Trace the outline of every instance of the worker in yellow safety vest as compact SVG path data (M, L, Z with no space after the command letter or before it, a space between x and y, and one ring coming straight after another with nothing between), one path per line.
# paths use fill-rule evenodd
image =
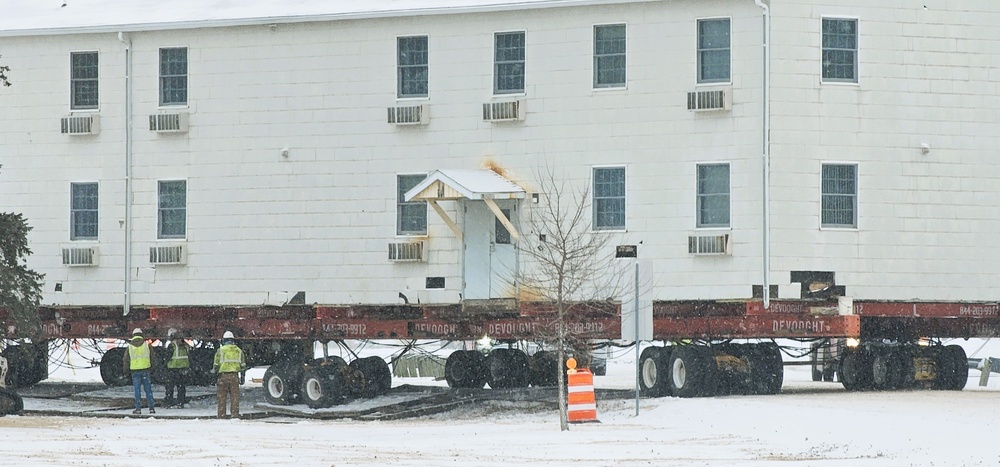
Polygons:
M134 409L133 414L141 414L141 389L145 390L147 404L150 414L155 414L155 406L151 384L152 352L149 343L144 339L140 328L134 328L131 339L123 358L123 369L126 374L131 373L134 392Z
M232 331L226 331L223 336L222 345L216 352L214 358L213 372L218 375L217 386L217 412L218 418L227 418L234 417L239 418L239 392L241 375L246 369L246 359L243 351L235 343ZM227 398L230 402L230 416L226 416L226 408Z
M166 364L167 377L165 383L165 395L164 406L169 407L173 406L183 408L189 401L186 396L186 384L188 383L190 370L189 347L181 331L171 328L168 332L169 343L167 349L170 356ZM174 399L174 391L176 387L177 399Z

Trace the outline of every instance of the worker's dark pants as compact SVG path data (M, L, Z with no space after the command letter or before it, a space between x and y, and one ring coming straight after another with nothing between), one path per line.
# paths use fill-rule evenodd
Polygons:
M141 409L141 389L144 389L146 395L148 407L152 409L154 406L154 401L152 391L150 375L150 371L148 369L144 370L131 370L131 375L134 391L135 409Z
M230 414L234 417L239 417L239 401L240 397L239 392L239 374L234 372L232 373L223 373L219 374L217 384L217 414L219 418L226 418L226 408L227 398L230 402Z
M174 392L175 386L177 395L176 403L181 404L187 403L186 392L186 385L188 381L189 368L168 368L165 383L165 401L168 405L174 403Z

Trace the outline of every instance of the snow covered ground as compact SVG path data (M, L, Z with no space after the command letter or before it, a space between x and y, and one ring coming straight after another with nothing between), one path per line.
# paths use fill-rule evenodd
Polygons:
M994 425L1000 393L1000 374L986 387L978 387L979 371L972 370L965 391L844 392L838 383L813 383L808 366L788 366L782 394L773 396L735 396L689 399L668 398L640 400L638 417L634 399L598 401L599 423L572 425L570 431L560 432L557 413L547 404L486 401L432 416L388 422L302 420L282 417L251 420L21 416L0 418L0 451L4 465L30 466L101 465L141 465L246 466L269 465L324 466L493 466L497 465L702 466L959 466L996 465ZM634 351L615 351L608 363L608 375L594 378L596 387L625 389L634 388ZM1000 344L991 341L976 353L982 341L960 342L971 356L1000 356ZM78 381L92 378L91 370L59 370L51 378ZM396 384L441 385L427 378L396 379Z

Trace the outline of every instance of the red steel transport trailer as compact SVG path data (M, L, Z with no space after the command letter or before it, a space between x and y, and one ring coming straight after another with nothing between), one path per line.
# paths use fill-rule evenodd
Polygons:
M772 300L767 309L760 300L726 301L658 301L653 303L653 338L666 344L646 347L640 357L639 384L644 395L689 397L737 393L772 394L779 392L783 377L783 359L775 339L792 339L812 343L813 352L846 338L848 345L836 352L833 362L842 384L849 390L910 388L963 389L968 373L966 354L959 345L941 345L941 338L991 337L1000 334L1000 305L994 302L925 302L826 300ZM122 338L128 330L139 326L150 339L166 339L169 328L182 329L188 338L201 343L192 355L197 381L208 383L214 342L226 329L234 332L253 366L269 365L264 383L267 400L280 404L301 400L314 407L329 406L350 397L383 394L392 384L387 363L379 357L359 358L349 364L338 357L314 359L312 343L354 339L446 340L467 341L487 337L498 342L540 341L556 326L551 307L523 302L515 307L506 306L463 313L461 305L307 305L224 307L137 307L124 317L119 307L40 308L42 335L40 344L9 345L4 353L13 368L11 379L15 385L33 384L47 377L45 352L29 352L49 340ZM453 351L446 363L446 379L451 387L509 387L554 384L557 367L552 352L542 351L529 356L521 349L499 348L485 354L477 350ZM566 328L576 337L600 345L621 339L620 304L610 302L568 310ZM101 376L110 385L126 381L120 366L121 348L108 350L100 362ZM4 330L6 339L18 338L20 331L9 323Z

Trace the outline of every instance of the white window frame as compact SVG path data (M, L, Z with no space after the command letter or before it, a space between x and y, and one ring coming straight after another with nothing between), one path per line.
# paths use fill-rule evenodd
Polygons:
M627 87L628 71L628 59L627 55L628 47L628 28L626 23L610 23L606 24L594 24L593 29L593 89L622 89ZM603 28L613 28L615 27L621 27L625 32L623 40L625 46L621 52L603 53L599 52L598 31ZM602 59L615 58L620 56L623 62L622 71L622 78L620 82L601 83L600 79L603 68L601 67Z
M190 100L190 87L189 83L190 69L190 52L188 47L184 46L174 46L170 47L160 47L157 54L158 82L158 104L160 108L169 107L184 107L188 105ZM169 50L184 50L184 74L164 74L164 58L163 54ZM184 97L183 102L171 100L168 102L166 99L167 90L166 85L168 80L183 78L183 87Z
M732 43L732 17L710 17L696 19L696 29L695 33L696 43L696 78L698 84L710 84L714 85L721 84L730 84L732 81L733 48ZM728 46L724 48L720 47L708 49L702 49L701 44L701 25L705 22L711 21L727 21L729 26L729 42ZM718 78L710 79L703 78L703 62L702 58L703 52L721 51L722 50L728 51L727 75L725 79Z
M855 230L858 228L859 216L859 202L860 180L859 165L857 162L825 161L821 163L819 176L820 180L820 206L819 213L820 229L838 229ZM824 173L824 169L829 166L848 166L854 168L854 176L853 180L854 188L854 193L847 193L827 192L824 184L825 180ZM824 218L828 197L849 197L851 201L852 223L848 224L844 223L827 223Z
M70 53L70 101L69 103L71 111L97 111L100 107L100 56L99 51L76 51ZM74 58L79 55L92 55L96 57L97 61L95 65L97 71L95 76L91 78L81 78L76 76L76 67L74 62ZM91 105L77 105L77 98L78 94L77 85L81 83L90 83L94 86L95 102Z
M822 16L820 20L820 79L822 84L838 84L857 85L860 80L860 63L859 59L860 51L860 21L858 17L836 16ZM854 55L853 60L853 78L849 79L841 78L829 78L825 76L825 61L824 57L827 51L824 41L825 32L824 25L827 20L836 21L851 21L855 24L854 37L854 49L836 48L831 48L831 51L838 50L852 50Z
M494 95L521 95L525 93L526 87L526 69L527 47L527 38L526 31L522 30L507 31L495 32L493 36L493 45L492 49L493 53L493 91ZM522 51L522 58L519 60L509 60L499 61L497 58L498 52L497 41L500 36L511 35L515 35L520 34L523 40ZM500 89L500 69L502 65L518 64L519 62L521 66L520 74L521 82L521 89Z
M427 236L427 230L428 218L427 214L428 204L424 201L418 201L404 202L403 196L412 186L404 190L402 189L400 184L402 177L421 177L413 186L414 186L427 177L427 173L400 173L396 175L396 235L401 236ZM404 206L415 206L418 205L423 205L423 230L403 230L403 214Z
M627 227L628 212L627 208L628 204L627 196L628 190L628 171L626 165L604 165L600 166L592 166L590 185L591 189L592 219L592 231L625 231ZM623 174L622 186L623 192L621 196L604 196L598 197L597 188L597 172L600 170L608 170L610 169L620 169ZM598 209L599 199L618 199L619 197L622 201L622 223L619 225L598 225L599 214Z
M70 230L69 232L71 241L93 241L99 239L100 223L100 187L99 182L70 182ZM93 186L96 191L95 207L91 208L80 208L76 207L77 201L74 188L78 186ZM77 228L78 224L77 213L93 212L95 217L93 225L94 227L94 232L92 236L85 236L77 235Z
M415 35L397 36L396 41L397 84L397 98L403 99L414 98L429 98L429 35ZM421 64L415 64L411 63L405 64L402 63L402 44L403 40L418 39L421 38L424 40L425 50L424 49L425 61ZM423 81L424 93L404 93L404 71L414 70L422 67L424 72Z
M187 179L166 179L157 181L157 239L186 239L187 227L188 187ZM164 207L163 193L163 187L165 183L184 183L184 203L182 207ZM183 211L184 225L182 234L164 234L164 221L165 209L176 210Z
M696 164L695 176L696 180L696 228L712 229L713 228L727 228L731 227L732 217L732 165L728 162L707 162ZM712 166L725 166L727 178L726 188L724 193L702 193L702 168ZM703 213L706 209L705 200L710 197L720 197L725 196L726 206L726 219L724 223L713 224L703 222Z

